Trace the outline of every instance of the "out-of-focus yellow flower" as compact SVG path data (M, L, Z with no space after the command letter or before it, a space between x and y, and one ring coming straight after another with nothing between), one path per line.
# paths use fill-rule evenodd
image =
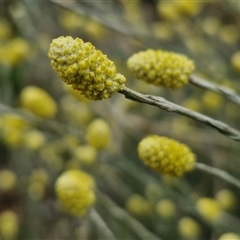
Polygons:
M30 47L28 42L24 39L19 37L17 37L10 40L5 44L2 44L0 47L1 54L0 57L0 62L1 62L14 66L21 63L28 55L30 51Z
M221 235L218 239L219 240L240 240L240 235L237 234L232 232L227 232L229 233L225 233Z
M169 219L173 218L176 214L176 209L175 205L173 201L169 199L163 199L159 201L156 205L155 209L157 214L161 217L165 219Z
M57 105L54 99L44 90L38 87L34 86L28 86L24 88L23 88L20 94L20 103L22 107L36 115L42 117L48 118L52 118L56 115L57 111Z
M172 89L177 89L181 88L188 83L190 75L194 69L194 63L184 55L160 50L147 49L149 50L139 52L134 54L129 58L127 62L127 66L136 78L142 80L147 83Z
M216 35L221 25L221 23L218 17L214 16L207 16L209 17L205 17L202 21L202 30L206 33L213 36Z
M10 210L6 210L0 213L0 234L3 238L4 239L9 240L13 240L17 239L17 237L19 230L18 218L15 212L14 212Z
M86 139L88 143L92 146L97 149L105 149L109 147L111 142L111 130L109 124L104 119L98 118L96 119L95 119L87 126L86 135Z
M162 137L155 135L151 135L142 139L138 146L138 153L140 158L144 163L144 164L161 173L165 175L169 175L175 177L181 177L184 173L193 169L195 162L195 156L187 146L167 137Z
M219 203L214 199L205 197L203 197L198 200L196 204L196 207L198 211L202 216L204 218L208 221L212 223L216 223L221 217L223 212L221 207Z
M207 92L203 94L202 98L202 102L207 109L212 111L217 110L222 106L222 100L223 100L221 96L215 93L211 92Z
M45 185L39 182L31 182L28 187L27 190L29 197L33 200L38 201L42 199L44 195L46 187Z
M23 145L30 150L36 150L40 148L44 145L45 141L45 137L43 133L37 130L33 130L33 129L24 133L23 138Z
M234 53L231 58L231 64L234 70L236 70L239 74L240 72L240 51L238 51Z
M17 180L16 174L12 171L7 169L2 169L4 170L0 170L0 192L1 190L4 191L9 191L15 188Z
M47 172L46 170L42 168L38 168L33 170L29 178L29 185L27 191L30 198L36 201L38 201L42 199L44 195L46 187L49 181L49 177Z
M89 107L88 103L79 102L74 98L72 96L66 95L67 96L63 96L60 101L60 107L64 115L67 119L69 123L70 124L78 128L80 128L85 127L87 123L88 123L92 120L93 116L93 113Z
M216 193L215 198L219 203L223 209L227 211L230 210L230 211L234 209L237 205L237 199L235 195L231 190L227 189L221 189Z
M68 170L59 176L55 184L55 188L57 196L60 201L63 205L71 214L76 215L84 216L86 213L89 207L93 205L95 201L94 185L94 181L92 177L88 174L82 171L76 170Z
M202 8L203 4L202 2L190 1L161 1L159 0L157 4L157 9L160 17L161 17L164 19L172 21L176 21L184 17L188 17L195 16L199 13Z
M173 38L173 30L171 29L171 25L165 22L155 22L151 24L151 28L153 33L156 38L163 40L169 40Z
M190 217L183 217L179 219L178 224L178 231L179 233L184 239L189 240L196 239L200 236L201 230L201 228L198 222L192 218Z
M78 146L74 151L74 154L75 156L80 162L81 163L85 165L91 165L95 163L97 159L97 150L93 147L89 145L80 145L82 146Z
M7 113L0 116L0 132L4 141L9 147L14 148L19 147L21 144L22 146L24 132L26 131L29 126L29 123L22 118L21 116L14 113Z
M153 204L156 204L160 198L163 194L163 190L160 185L155 183L151 183L147 185L145 189L145 193L147 200Z
M126 80L124 76L118 73L115 64L106 57L100 50L96 50L94 46L89 42L84 43L83 40L78 38L74 39L70 36L66 37L62 36L52 41L48 52L48 56L51 60L51 64L53 68L58 74L59 77L66 83L70 85L77 90L86 98L90 100L97 100L108 99L116 92L124 88Z
M153 210L151 204L144 198L140 195L136 194L132 194L127 200L126 204L126 208L128 212L135 216L142 217L151 215L153 212Z
M229 44L236 44L238 41L240 36L239 35L238 27L236 25L232 24L225 24L227 25L223 25L220 27L218 35L221 41L222 40L224 43Z
M9 39L12 35L12 27L11 25L6 19L0 18L0 40L2 40Z
M195 111L199 111L201 107L200 106L199 100L193 97L183 100L182 105L183 106L191 110Z

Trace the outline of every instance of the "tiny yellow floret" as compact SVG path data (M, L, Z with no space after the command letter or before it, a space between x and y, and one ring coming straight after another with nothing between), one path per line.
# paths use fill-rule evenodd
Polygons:
M38 87L34 86L27 86L21 91L20 96L20 103L22 107L36 115L42 117L48 118L52 118L56 115L57 109L57 105L54 99L44 90Z
M82 171L78 170L68 170L59 176L55 184L55 190L58 198L62 204L68 211L70 213L74 215L84 216L86 213L89 207L95 203L94 182L93 178L88 174Z
M187 146L172 139L166 137L162 137L155 135L151 135L142 139L138 146L138 153L140 158L144 163L144 164L161 173L167 175L175 177L181 177L184 173L193 169L195 162L195 156Z
M108 99L116 92L124 88L126 80L124 76L117 72L114 62L109 60L100 50L96 50L94 46L89 42L84 43L83 40L78 38L74 39L70 36L64 37L62 36L52 41L48 52L48 56L51 60L51 65L61 79L66 83L70 85L77 90L86 98L90 100L97 100Z
M127 62L127 66L129 69L137 79L142 80L147 83L172 89L177 89L181 88L188 83L190 76L194 69L194 63L185 56L181 54L159 50L148 49L148 50L139 52L134 54L129 58Z

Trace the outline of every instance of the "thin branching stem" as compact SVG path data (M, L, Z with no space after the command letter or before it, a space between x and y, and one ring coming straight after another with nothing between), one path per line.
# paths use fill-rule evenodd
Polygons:
M211 118L202 114L193 111L173 103L161 97L150 95L145 95L125 87L123 90L119 91L119 93L123 94L128 99L132 100L136 102L144 103L150 105L160 108L169 112L174 112L188 117L206 125L210 126L226 136L236 141L240 141L240 132L236 130L224 123L220 121Z
M220 178L230 183L239 188L240 188L240 180L232 176L227 172L223 170L213 167L207 165L203 163L199 163L199 162L195 164L195 168L211 174Z
M93 207L90 211L90 217L98 227L101 232L103 233L106 238L106 239L115 240L117 239L114 235L112 231L109 228L105 222L102 218L94 208Z
M233 90L228 88L224 86L219 85L214 83L212 83L206 80L194 75L191 75L189 79L189 82L193 85L199 87L203 89L209 90L213 92L217 93L221 95L227 99L235 103L240 105L240 96L237 95Z
M123 222L133 230L139 237L139 239L142 239L161 240L160 238L153 233L149 231L146 227L134 218L127 212L123 209L118 206L117 205L114 201L105 194L99 191L97 191L97 196L100 202L104 204L111 214L117 219Z

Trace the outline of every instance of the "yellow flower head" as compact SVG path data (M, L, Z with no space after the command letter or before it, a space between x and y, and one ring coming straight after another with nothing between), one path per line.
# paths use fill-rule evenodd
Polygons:
M104 119L98 118L96 119L95 119L88 125L86 135L87 142L93 147L97 149L105 149L109 147L111 140L111 130L109 125Z
M162 137L155 135L151 135L141 140L138 146L138 153L140 158L144 163L144 164L161 173L165 175L173 176L174 177L178 177L182 175L186 172L191 170L194 166L195 160L195 156L187 146L167 137Z
M57 196L60 201L63 205L71 214L76 215L84 216L90 206L94 204L95 200L94 185L94 181L92 177L86 173L78 170L69 170L60 175L55 184L55 188Z
M190 75L194 69L194 63L185 56L181 54L159 50L148 49L148 50L139 52L133 55L128 59L127 64L129 70L133 73L135 77L146 82L147 83L152 84L156 86L160 86L173 89L177 89L181 88L188 83L188 79Z
M21 91L20 96L20 102L21 106L36 115L41 117L52 118L56 115L57 109L57 105L54 99L44 90L38 87L34 86L27 86Z
M73 88L77 90L86 98L92 100L97 100L108 99L116 92L123 89L125 85L124 84L126 80L124 76L118 73L115 64L106 57L100 50L96 50L94 46L89 42L84 43L83 40L78 38L74 39L70 36L66 37L62 36L52 41L49 49L48 56L51 60L51 64L54 70L57 72L59 77L66 83L72 85Z

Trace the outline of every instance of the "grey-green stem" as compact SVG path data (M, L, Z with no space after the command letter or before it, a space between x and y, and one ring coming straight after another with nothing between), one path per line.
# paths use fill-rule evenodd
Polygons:
M193 85L199 87L203 89L209 90L213 92L217 93L221 95L227 99L235 103L240 105L240 96L237 95L233 90L228 88L224 86L219 85L208 81L197 76L193 75L191 75L189 79L189 82Z
M150 105L160 108L169 112L173 112L186 116L199 122L209 126L217 130L221 133L230 138L236 141L240 141L240 133L239 131L220 121L211 118L202 114L193 111L173 103L161 97L150 95L145 95L125 87L123 90L119 91L119 93L123 94L128 99L132 100L136 102L144 103Z

